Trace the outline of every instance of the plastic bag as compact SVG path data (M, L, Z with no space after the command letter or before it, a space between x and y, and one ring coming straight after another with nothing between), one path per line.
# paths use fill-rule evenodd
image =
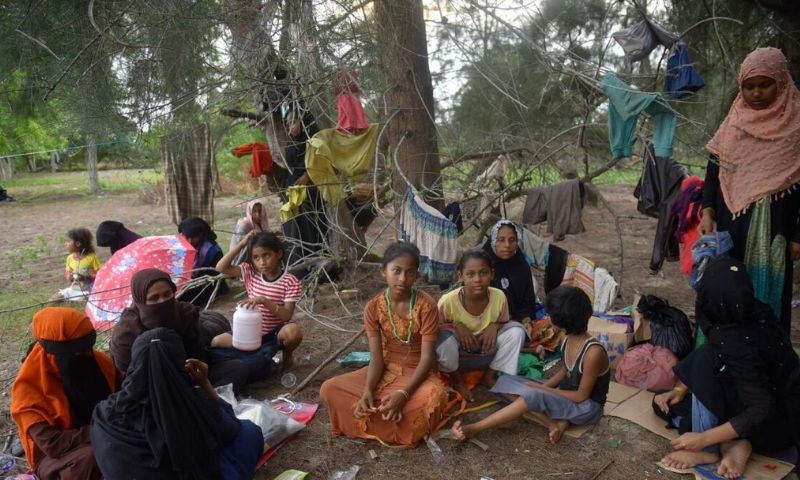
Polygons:
M302 430L306 426L279 412L267 402L250 399L246 399L239 402L235 411L237 418L244 420L249 420L261 428L265 443L266 448L272 448L287 438Z
M691 326L688 318L684 312L670 305L665 301L653 295L643 295L638 303L637 308L644 318L650 322L652 337L650 341L653 345L664 347L681 359L693 351L693 338Z
M232 384L228 384L215 389L220 398L230 404L237 418L241 420L249 420L261 429L267 449L271 448L303 429L305 425L291 418L287 413L283 413L272 406L270 401L263 401L252 399L237 401L233 392Z

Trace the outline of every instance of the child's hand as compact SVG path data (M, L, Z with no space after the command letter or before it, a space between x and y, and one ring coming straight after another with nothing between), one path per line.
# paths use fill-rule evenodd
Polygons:
M383 420L391 422L399 422L402 418L402 409L407 400L404 394L398 390L391 393L387 396L382 398L381 404L378 408L378 411L382 414L381 416Z
M499 329L499 324L493 323L487 326L482 333L480 337L481 346L481 350L485 353L490 351L495 348L496 345L497 333Z
M461 343L461 347L464 351L468 352L472 352L476 350L478 346L478 342L476 338L473 334L471 330L462 323L455 323L455 328L458 334Z
M374 405L373 397L372 392L365 392L360 399L354 411L354 418L359 419L373 413L377 410Z
M258 305L267 305L263 302L269 302L269 300L262 296L257 297L249 298L237 304L246 308L253 309L257 308Z
M255 229L253 229L245 235L239 243L238 246L240 247L246 247L252 237L258 233Z
M539 345L535 348L534 353L540 360L544 360L544 359L546 355L546 351L543 345Z

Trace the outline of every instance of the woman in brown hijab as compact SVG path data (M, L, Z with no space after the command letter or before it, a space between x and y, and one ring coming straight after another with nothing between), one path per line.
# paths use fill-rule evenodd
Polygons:
M181 336L188 357L198 359L209 364L208 348L213 337L230 329L228 321L219 313L201 309L189 303L175 300L177 287L166 272L152 268L139 270L133 277L131 283L132 305L123 311L119 321L114 328L110 344L110 352L116 367L125 373L130 363L132 346L137 337L146 331L161 327L169 328L175 331ZM248 378L248 366L242 360L227 360L210 363L209 376L214 387L231 383L237 391L246 385Z

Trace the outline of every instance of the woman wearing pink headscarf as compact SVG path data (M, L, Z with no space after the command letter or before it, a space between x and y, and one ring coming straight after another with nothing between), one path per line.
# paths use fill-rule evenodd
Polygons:
M798 223L800 200L800 94L789 73L785 57L779 49L771 48L757 48L747 56L741 65L739 77L739 92L726 118L706 147L712 155L708 165L703 194L703 217L699 227L700 233L705 234L716 230L729 232L735 243L729 255L744 262L753 281L758 299L771 306L786 332L790 330L791 319L792 261L800 259L800 229Z
M245 217L238 220L231 239L230 248L231 250L252 230L259 232L267 231L268 225L268 221L265 207L261 200L252 200L246 204ZM232 263L232 265L238 265L246 259L248 253L246 247L237 256Z

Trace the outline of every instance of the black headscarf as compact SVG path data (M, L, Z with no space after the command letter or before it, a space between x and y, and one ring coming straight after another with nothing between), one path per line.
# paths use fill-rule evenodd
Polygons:
M519 321L527 317L533 319L535 315L535 308L536 300L531 271L530 267L518 247L516 253L510 259L502 259L497 256L494 245L497 234L500 228L506 226L512 228L519 239L518 229L510 220L500 220L492 228L491 235L483 247L493 260L494 276L490 286L503 290L506 295L510 314L513 319Z
M122 312L119 322L115 325L110 344L110 351L117 367L123 370L128 368L133 343L136 337L145 331L161 327L171 328L180 334L184 342L184 347L190 356L204 360L206 355L199 339L199 322L200 308L186 302L179 301L174 298L158 304L146 304L147 290L158 281L166 281L175 293L176 287L167 273L154 268L138 270L133 276L131 282L132 304Z
M708 266L698 288L696 307L696 322L706 336L718 364L716 369L720 375L750 382L769 382L771 386L776 388L787 380L787 376L797 369L798 359L787 336L782 330L777 319L769 306L755 298L754 287L743 262L727 257L719 257Z
M219 408L214 401L196 389L184 368L186 354L180 336L171 329L158 328L144 333L138 337L133 346L131 363L120 391L99 404L95 410L92 425L91 440L98 464L104 476L111 479L131 478L166 479L222 479L219 464L219 452L222 447L216 427L217 421L214 414Z
M64 390L74 415L73 428L89 424L95 405L109 396L111 392L107 381L96 360L93 350L96 339L96 333L94 329L86 335L73 340L65 341L39 340L40 344L46 353L54 356L59 369Z
M178 227L178 232L188 238L200 237L204 241L215 242L217 238L216 234L206 221L199 217L190 217L183 220Z
M104 221L98 225L96 233L96 241L98 246L109 247L112 255L119 250L139 239L141 236L127 229L121 222L113 221Z

